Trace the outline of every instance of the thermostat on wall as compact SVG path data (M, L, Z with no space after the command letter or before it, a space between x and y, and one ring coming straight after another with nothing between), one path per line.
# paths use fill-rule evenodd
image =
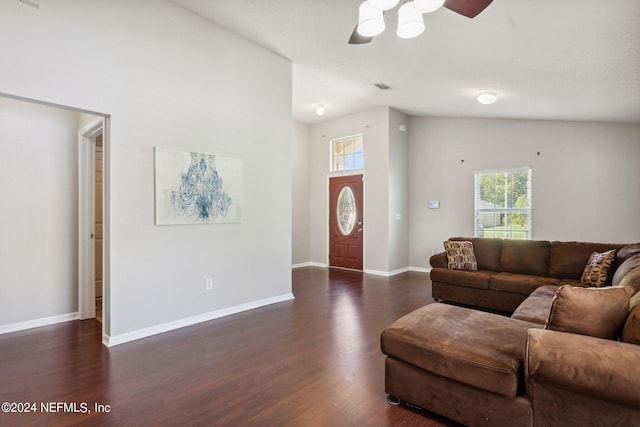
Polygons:
M430 200L428 203L429 210L430 209L437 209L440 207L440 203L439 200Z

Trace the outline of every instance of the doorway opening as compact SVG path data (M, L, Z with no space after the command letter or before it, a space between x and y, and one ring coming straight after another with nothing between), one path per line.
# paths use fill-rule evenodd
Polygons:
M102 342L109 332L109 164L109 135L110 115L8 94L0 93L0 101L4 100L5 122L0 119L3 132L7 135L3 158L8 171L21 171L19 185L4 186L5 196L18 201L24 212L46 212L39 222L29 222L29 215L18 221L4 221L13 228L5 230L19 236L18 242L11 237L6 243L16 247L11 250L18 254L23 246L30 249L30 263L40 268L31 270L19 262L0 267L0 275L15 277L21 285L7 294L15 298L15 311L4 313L7 319L19 319L8 323L5 329L13 331L78 319L100 318L102 325ZM30 304L28 318L21 317L20 301L34 294L43 296ZM102 237L102 244L97 246L95 236ZM98 313L96 313L96 297L102 298L98 303ZM39 231L30 230L34 223ZM95 186L100 175L100 187ZM96 156L102 150L102 158Z
M108 117L96 119L88 123L78 131L78 202L79 218L78 237L79 257L78 261L79 283L78 288L79 310L79 316L81 320L94 318L103 324L103 337L105 329L105 319L108 315L108 292L106 292L106 280L107 273L105 266L108 261L105 256L107 240L105 206L107 202L106 195L107 154L108 132Z

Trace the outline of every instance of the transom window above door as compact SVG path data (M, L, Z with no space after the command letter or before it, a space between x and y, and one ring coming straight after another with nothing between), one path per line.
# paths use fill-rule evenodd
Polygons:
M331 140L331 172L348 170L363 169L364 167L363 144L363 134Z

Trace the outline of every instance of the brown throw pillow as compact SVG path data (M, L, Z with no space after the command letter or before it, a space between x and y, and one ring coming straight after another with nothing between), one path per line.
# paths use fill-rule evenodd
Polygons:
M594 286L599 287L604 285L607 280L609 270L615 258L616 252L614 249L601 253L593 252L588 261L581 278L581 282L589 286Z
M466 270L477 270L477 263L473 248L473 245L471 241L449 241L444 242L445 251L447 256L448 266L449 269Z
M628 314L629 308L630 290L625 287L613 287L593 288L574 287L570 285L564 285L559 287L554 297L550 313L545 325L545 329L561 331L608 339L617 339Z

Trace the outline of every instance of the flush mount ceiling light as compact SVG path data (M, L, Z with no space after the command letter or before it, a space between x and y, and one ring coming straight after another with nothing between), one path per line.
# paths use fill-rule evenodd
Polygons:
M497 101L498 97L496 92L488 91L483 91L479 93L477 97L477 101L482 104L487 105L492 104Z
M323 104L318 104L316 108L316 113L319 117L320 116L324 115L325 111L325 108Z
M416 37L424 31L424 22L421 14L432 12L442 7L469 18L474 18L486 8L494 0L404 0L398 11L398 22L397 35L402 38L409 38ZM358 22L349 39L349 44L365 44L371 42L373 38L383 32L385 28L385 23L383 13L397 6L400 0L367 0L360 3Z

